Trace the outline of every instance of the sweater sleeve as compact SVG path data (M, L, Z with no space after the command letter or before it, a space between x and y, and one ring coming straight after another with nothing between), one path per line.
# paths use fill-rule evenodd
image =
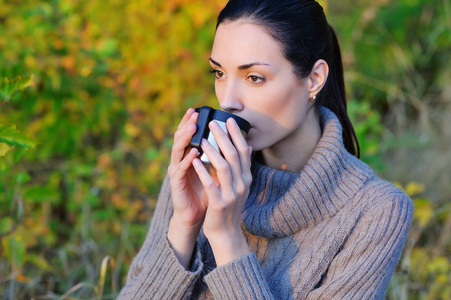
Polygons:
M122 300L129 299L188 299L190 295L195 282L199 276L202 268L202 264L199 252L195 250L195 255L191 270L187 270L180 264L167 239L167 231L173 211L170 195L169 179L166 175L159 197L152 221L144 243L139 252L132 262L128 274L126 283L120 293L118 299Z
M221 299L250 299L262 299L260 300L274 299L269 286L261 270L260 266L254 253L251 253L217 268L208 274L204 279L213 295L214 299L220 300Z
M306 299L383 299L390 280L402 252L411 223L413 212L413 202L403 192L386 194L384 201L375 200L363 214L348 237L341 251L337 254L324 275L322 283L308 294Z

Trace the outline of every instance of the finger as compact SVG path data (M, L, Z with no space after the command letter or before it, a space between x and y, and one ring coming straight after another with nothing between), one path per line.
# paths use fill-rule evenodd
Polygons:
M174 143L171 152L171 164L177 164L182 160L185 155L186 148L188 147L190 140L192 136L195 132L197 127L193 124L187 124L189 125L184 128L184 130L182 134L180 134L178 138L174 138Z
M209 201L213 201L217 199L220 199L220 194L219 189L214 180L210 175L206 168L198 158L195 158L192 163L193 166L207 194Z
M240 179L242 169L239 155L228 134L219 126L217 122L213 121L209 123L209 127L215 138L216 142L226 161L227 161L232 172L233 180L235 182Z
M191 166L194 159L198 156L199 152L196 148L192 148L178 165L174 174L173 177L176 181L180 180L184 177L185 177L188 171Z
M193 113L189 119L184 126L177 130L174 136L174 143L171 152L171 164L177 164L182 160L185 155L185 150L189 145L192 137L196 131L196 126L195 122L197 121L198 113Z
M176 135L178 131L179 133L185 125L192 116L194 114L195 110L191 108L189 108L184 115L178 126L176 131L175 133Z
M252 149L247 143L237 123L233 118L229 118L226 123L227 129L228 131L235 150L238 154L240 164L238 169L234 172L239 173L237 179L234 179L235 185L235 190L238 195L243 195L247 193L250 185L252 181L252 175L250 170L251 166L251 157Z
M182 124L180 123L174 135L174 141L181 137L182 137L185 135L186 127L188 126L192 126L192 124L196 124L199 113L195 112L191 114L191 116Z
M244 172L250 170L251 164L251 155L252 151L249 147L241 131L241 130L236 122L233 118L229 118L226 123L228 132L237 152L238 152L241 165L241 171Z
M215 169L220 185L225 189L231 190L233 186L232 175L229 164L221 155L206 139L203 139L201 143L201 147L203 151L207 156L209 158L210 162Z
M178 128L181 128L190 118L195 111L193 108L189 108L184 115L178 126Z

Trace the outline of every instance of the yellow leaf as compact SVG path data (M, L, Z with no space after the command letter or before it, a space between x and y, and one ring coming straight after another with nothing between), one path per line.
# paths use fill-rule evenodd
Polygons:
M15 147L10 147L8 144L4 143L0 143L0 157L4 157L6 154L8 152L14 148Z
M415 182L411 182L409 183L408 183L405 189L406 194L411 197L417 195L421 193L426 189L425 185L420 183Z
M105 153L99 156L97 162L97 166L101 169L105 169L110 166L111 166L113 161L112 160L109 154Z
M449 272L450 268L450 264L448 260L448 258L441 256L436 256L438 257L434 257L427 267L427 270L431 273L447 274Z
M61 64L66 70L71 71L74 69L75 65L75 60L74 56L70 55L66 55L68 56L64 56L61 60Z
M128 207L128 203L120 194L116 193L111 196L111 201L115 207L122 210L123 209L127 209Z
M403 186L398 182L393 182L394 185L400 189L404 190Z
M417 198L413 200L415 206L414 215L414 220L416 220L421 227L424 227L428 222L432 216L433 214L433 209L431 205L430 204L428 199Z
M85 66L84 68L83 66L80 72L81 76L86 77L87 77L92 73L92 69L88 67Z
M38 65L38 61L37 60L34 56L28 55L25 58L25 65L30 68L33 68L37 66Z
M122 224L119 222L114 222L113 225L113 232L116 234L120 234L122 230Z
M437 282L442 283L447 283L448 281L448 276L445 274L439 274L436 279Z
M19 274L15 276L15 280L21 282L26 283L30 282L30 278L26 276L23 274Z
M125 131L129 136L133 138L139 135L140 133L140 129L135 125L131 123L127 123L125 126Z
M318 0L318 3L323 7L324 11L327 11L328 5L328 1L326 0Z
M65 44L63 40L59 39L56 39L53 44L53 47L54 45L55 49L60 50L64 47Z
M155 161L151 162L149 165L148 171L149 169L149 175L153 177L158 175L161 169L159 163Z

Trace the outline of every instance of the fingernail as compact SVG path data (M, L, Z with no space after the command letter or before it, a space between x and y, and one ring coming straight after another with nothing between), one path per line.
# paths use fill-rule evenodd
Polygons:
M209 144L208 140L207 140L204 138L202 138L201 144L201 148L202 147L206 145Z
M230 125L234 127L238 126L237 125L236 121L232 118L230 118L228 119L229 125Z
M220 128L218 123L215 121L211 121L210 123L213 129L217 129Z
M200 160L196 158L196 159L193 160L193 165L197 167L201 165L201 164Z

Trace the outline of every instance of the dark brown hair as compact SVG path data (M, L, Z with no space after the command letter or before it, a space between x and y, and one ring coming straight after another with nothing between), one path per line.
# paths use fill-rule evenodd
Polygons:
M337 38L333 29L328 23L322 7L318 2L311 0L230 0L218 16L216 29L223 22L243 19L249 22L263 27L282 47L285 57L293 64L295 75L301 78L308 77L317 59L323 59L328 63L330 70L325 86L317 96L315 103L317 109L321 106L327 107L336 114L343 128L343 137L344 145L348 152L358 157L360 156L359 144L354 129L347 113L346 98L341 52Z

